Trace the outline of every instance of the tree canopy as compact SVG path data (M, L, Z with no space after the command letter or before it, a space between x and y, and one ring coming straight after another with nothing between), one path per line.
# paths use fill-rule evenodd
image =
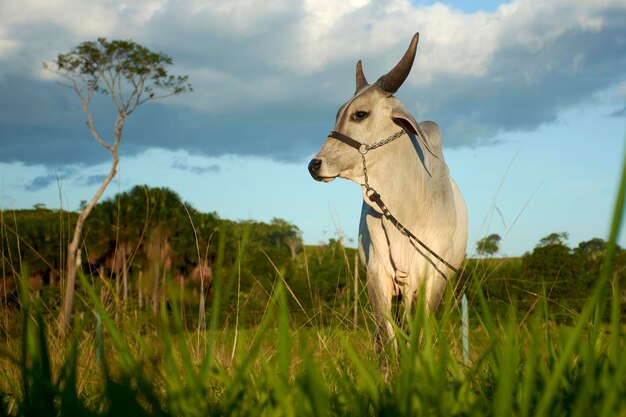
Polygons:
M500 247L499 244L501 237L497 234L492 234L488 236L481 239L477 242L476 252L480 255L485 256L492 256L499 251Z
M565 246L565 244L569 238L568 232L562 232L558 233L554 232L546 236L541 239L536 247L545 247L549 246L558 245Z
M192 87L188 82L188 76L176 76L168 73L167 66L172 65L174 61L168 56L160 52L154 52L145 47L130 40L109 40L99 37L97 41L84 42L66 53L61 54L53 61L54 65L46 64L47 68L68 80L81 97L90 100L94 92L111 95L118 110L129 116L140 105L146 101L192 91Z

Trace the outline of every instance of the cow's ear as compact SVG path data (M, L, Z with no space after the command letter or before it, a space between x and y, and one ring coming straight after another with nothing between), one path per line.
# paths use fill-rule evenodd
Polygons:
M418 124L414 118L398 100L393 107L392 114L392 118L394 122L408 132L416 136L430 153L437 158L440 158L440 156L432 151L427 140L426 136L421 129L418 128Z
M407 131L415 135L419 134L418 133L417 123L414 118L402 104L398 101L395 105L392 111L392 117L393 121Z

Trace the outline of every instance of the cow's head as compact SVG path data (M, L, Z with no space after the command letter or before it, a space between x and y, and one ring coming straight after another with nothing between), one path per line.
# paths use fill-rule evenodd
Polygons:
M356 91L353 97L340 107L336 117L336 124L334 130L365 144L370 144L382 139L398 131L400 127L413 134L417 134L417 123L397 98L393 96L408 76L415 57L419 34L415 34L406 52L398 64L388 73L377 80L374 84L370 85L365 78L360 61L356 64ZM363 183L363 171L359 152L334 138L329 137L315 157L310 162L308 168L310 173L315 180L328 182L337 177L349 179L359 183Z

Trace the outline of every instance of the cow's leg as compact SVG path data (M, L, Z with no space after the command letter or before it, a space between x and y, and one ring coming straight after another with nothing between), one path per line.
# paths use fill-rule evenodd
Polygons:
M390 341L395 340L395 334L391 323L392 305L394 271L390 259L387 238L382 227L381 216L364 204L361 220L359 242L359 251L361 259L366 268L366 285L376 324L376 337L383 345Z
M393 327L391 323L392 317L392 286L387 284L391 281L392 277L386 274L384 269L378 264L370 264L368 265L367 280L367 287L370 303L372 305L376 326L376 338L383 345L390 341L395 340L395 335Z

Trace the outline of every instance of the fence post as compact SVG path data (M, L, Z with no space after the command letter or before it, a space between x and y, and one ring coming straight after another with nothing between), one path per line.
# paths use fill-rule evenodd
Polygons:
M461 302L462 316L462 337L463 359L465 364L469 366L469 328L468 305L467 295L463 293Z
M358 326L358 281L359 275L358 266L359 268L358 259L358 254L359 253L355 254L354 271L354 295L353 318L353 327L355 331Z

